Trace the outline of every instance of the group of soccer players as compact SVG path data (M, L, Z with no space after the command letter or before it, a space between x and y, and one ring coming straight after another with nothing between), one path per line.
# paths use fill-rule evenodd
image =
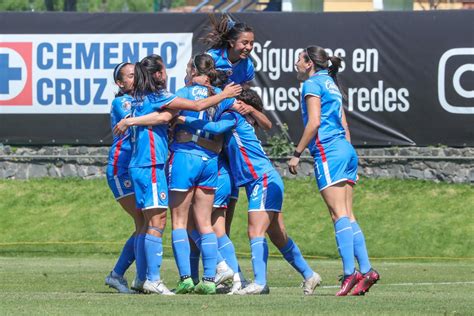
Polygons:
M312 295L322 278L309 267L295 242L287 235L281 211L284 191L282 180L263 150L254 128L270 129L271 123L262 111L264 106L258 95L248 87L255 75L253 65L249 57L253 47L254 37L253 29L244 23L235 23L227 15L218 20L211 16L211 30L203 41L210 47L207 52L193 56L186 68L186 86L173 94L166 91L166 69L160 56L149 55L136 64L120 63L114 70L114 79L120 90L112 105L111 116L114 140L109 157L107 180L116 199L134 219L136 230L127 241L113 270L106 278L106 284L123 293L139 292L169 295L192 293L215 294L218 285L229 279L233 282L226 292L240 295L269 293L266 276L268 255L267 234L286 260L303 276L303 294ZM350 294L363 295L380 277L371 267L363 235L352 213L352 187L356 180L357 157L351 145L336 76L341 60L336 57L329 58L323 48L311 46L300 54L296 67L299 79L303 80L302 107L305 130L289 164L290 172L296 173L300 153L308 146L315 160L315 171L320 190L335 223L336 239L343 262L344 276L339 296ZM229 234L231 221L238 194L238 187L245 187L248 200L248 226L254 281L249 284L242 275ZM175 290L169 290L162 281L160 274L163 253L162 236L165 227L168 207L171 211L173 253L179 273L179 280ZM129 290L124 274L134 260L136 264L136 276ZM199 256L202 256L203 274L199 279ZM355 269L354 256L358 259L360 272Z

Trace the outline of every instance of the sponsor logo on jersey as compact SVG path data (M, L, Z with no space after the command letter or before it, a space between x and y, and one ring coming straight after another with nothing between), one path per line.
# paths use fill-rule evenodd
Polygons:
M131 188L132 184L130 180L125 180L124 183L123 183L126 188Z
M161 200L165 200L167 197L166 193L165 192L161 192L160 194L160 198Z

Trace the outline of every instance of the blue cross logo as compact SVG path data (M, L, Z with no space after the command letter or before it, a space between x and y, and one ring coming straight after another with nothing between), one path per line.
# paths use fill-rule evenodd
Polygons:
M12 80L21 80L21 68L17 67L14 67L10 68L9 65L9 54L0 54L0 94L9 94L9 82Z

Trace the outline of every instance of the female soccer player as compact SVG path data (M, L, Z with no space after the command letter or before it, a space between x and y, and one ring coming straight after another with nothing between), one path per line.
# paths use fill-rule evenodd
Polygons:
M127 281L124 277L125 272L136 258L137 264L137 272L142 273L143 269L138 269L144 258L137 258L135 251L135 241L138 237L144 221L141 213L136 207L133 186L128 171L128 167L131 156L130 134L127 133L121 136L114 136L112 145L109 152L108 164L106 174L108 184L115 198L126 212L134 219L135 227L135 231L125 244L118 260L114 268L106 278L105 283L116 290L121 293L130 293ZM120 120L130 115L132 98L130 94L133 89L134 73L134 66L129 63L120 63L115 68L113 74L114 81L120 90L113 101L110 113L111 117L112 130Z
M254 45L254 32L252 28L244 23L236 23L230 19L228 15L223 15L219 22L214 16L210 16L211 30L202 40L209 47L208 54L212 56L215 62L216 68L227 76L227 81L224 83L234 82L240 84L250 83L254 78L255 74L253 64L249 57Z
M281 211L283 196L283 182L263 150L254 130L254 119L250 116L245 116L233 111L228 111L220 115L217 122L208 122L191 117L178 116L178 121L188 126L214 134L224 133L224 146L236 186L245 186L249 203L248 210L248 233L250 241L253 268L255 279L253 283L235 293L240 295L253 294L268 294L269 290L266 280L266 268L268 256L268 248L265 236L266 232L288 262L304 277L304 294L312 294L316 286L320 284L321 280L320 276L309 267L296 244L287 235ZM261 112L263 107L261 100L256 92L249 89L243 91L238 98L239 102L253 106L257 111Z
M129 170L135 190L137 207L143 210L147 227L144 248L146 256L147 268L146 280L139 281L146 292L168 295L174 294L167 289L159 277L163 251L161 238L166 222L166 210L168 206L168 188L164 170L164 166L168 156L168 149L167 124L179 110L193 110L200 111L219 103L224 99L240 94L241 88L237 85L228 85L222 93L197 101L193 101L178 97L166 91L166 69L160 56L156 55L146 56L141 62L135 64L134 98L131 117L122 120L115 127L114 132L118 134L123 133L132 125L132 140L133 150ZM136 286L140 288L140 284Z
M173 141L170 146L171 154L169 161L169 175L170 207L172 214L172 239L175 258L180 275L180 280L175 291L178 295L193 292L200 294L214 294L216 290L215 278L218 253L218 241L211 223L211 219L214 197L214 192L217 186L218 156L222 146L222 140L207 133L181 125L175 127ZM212 57L206 54L198 54L189 61L187 68L187 81L191 83L176 92L177 96L191 100L199 100L215 94L221 90L214 87L217 76ZM197 229L192 231L191 236L201 250L204 270L202 281L195 286L191 277L190 254L190 248L187 229L189 214ZM235 99L226 99L216 106L200 112L192 111L181 111L181 114L206 120L212 120L215 113L230 109L233 105Z
M296 66L299 80L304 81L302 90L301 105L303 120L305 127L303 134L288 165L291 173L296 174L300 155L307 146L314 159L316 180L321 194L328 207L334 226L337 245L343 264L344 275L341 287L335 296L345 296L354 288L352 295L363 295L380 279L379 274L372 269L368 256L364 236L353 214L352 206L353 186L357 180L357 171L358 157L350 142L350 135L342 104L342 97L337 80L337 74L342 60L337 57L329 57L323 48L316 46L308 46L299 56ZM358 261L360 272L355 269L354 254Z
M214 60L216 69L220 72L220 77L223 85L233 82L244 85L252 84L255 76L255 70L252 62L249 57L253 49L254 41L254 33L253 28L244 23L236 23L227 15L223 15L220 20L211 15L210 17L211 27L210 31L205 37L201 39L209 48L207 52ZM231 184L232 195L227 204L225 218L226 234L229 238L232 219L237 202L239 190L232 182ZM262 126L267 125L268 119L262 116L263 121L258 123ZM240 274L236 274L234 279L238 283L242 277ZM214 218L219 219L218 214L223 212L217 212ZM270 122L270 126L264 129L268 129L272 126Z

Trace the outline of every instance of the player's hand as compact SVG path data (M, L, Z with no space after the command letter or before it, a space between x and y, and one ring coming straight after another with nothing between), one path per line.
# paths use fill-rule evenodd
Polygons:
M184 124L185 122L185 116L177 115L179 116L174 117L170 123L170 128L173 129L179 124Z
M226 86L225 87L222 93L223 93L226 98L231 98L240 95L242 88L240 85L233 83L231 83Z
M178 115L174 120L175 125L178 124L185 124L186 117L181 115Z
M117 123L113 130L113 132L114 134L119 136L125 134L130 125L129 123L129 119L127 118L125 118L123 119Z
M236 111L240 114L245 116L246 115L251 113L254 109L253 107L246 104L240 101L236 101L232 107L232 109Z
M292 157L289 161L288 164L289 170L291 174L295 175L297 174L297 170L300 159L301 158L296 157Z

